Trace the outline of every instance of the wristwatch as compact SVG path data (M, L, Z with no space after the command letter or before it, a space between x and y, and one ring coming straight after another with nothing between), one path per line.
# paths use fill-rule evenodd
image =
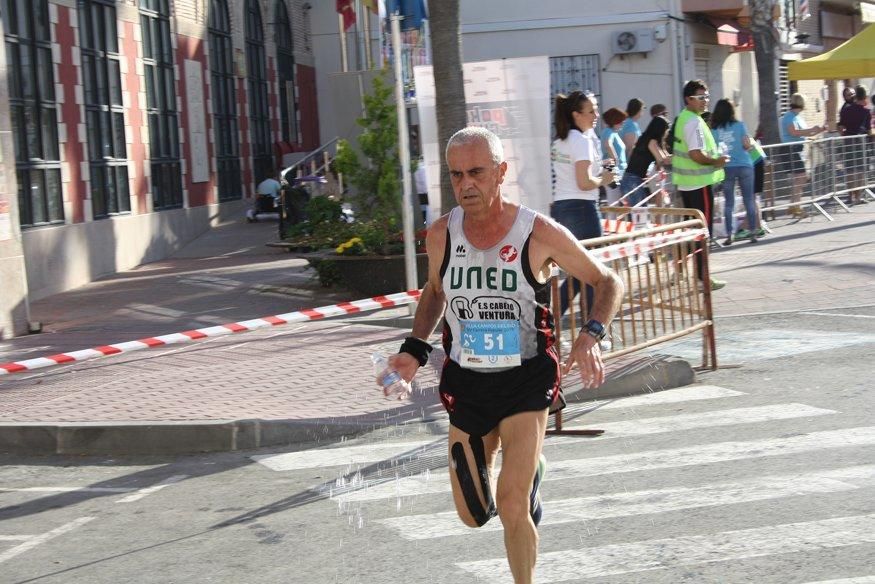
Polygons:
M589 335L598 341L604 340L607 332L605 326L600 322L591 318L583 325L582 332Z

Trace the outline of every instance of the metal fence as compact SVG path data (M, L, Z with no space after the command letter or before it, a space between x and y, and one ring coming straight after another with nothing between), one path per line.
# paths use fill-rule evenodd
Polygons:
M774 219L784 216L804 217L820 214L832 221L830 213L837 209L850 210L851 203L863 200L875 201L875 140L868 136L848 136L844 137L830 137L793 143L783 143L762 146L766 156L763 166L763 190L756 192L761 219ZM643 198L635 207L664 204L664 196L675 191L668 171L655 171L642 184L621 196L618 202L627 205L631 194L639 189L644 191ZM744 218L740 196L734 198L738 205L734 211L735 217ZM719 227L723 217L715 217L715 226ZM606 216L613 217L608 209L602 209ZM641 220L634 220L635 225L641 225ZM764 222L761 226L770 231Z
M761 211L769 217L774 218L782 214L805 216L813 211L821 214L831 221L830 210L837 208L849 209L848 203L854 200L865 199L875 200L872 190L875 186L875 143L868 135L824 138L802 142L768 145L763 147L767 157L765 168Z
M625 224L631 228L618 230L623 232L583 241L584 245L594 256L620 275L626 287L620 310L609 328L605 358L611 359L702 331L702 365L713 369L717 368L710 285L701 285L710 282L708 263L707 229L703 215L696 210L652 207L645 210L620 207L607 207L604 211L618 214L613 226ZM578 300L569 302L568 313L561 315L561 278L558 274L553 279L552 303L561 360L576 339L580 326L588 314L586 294L579 291L573 283L566 288L565 294ZM634 229L629 216L636 212L646 212L651 228ZM553 434L591 434L599 431L577 430L563 430L561 412L557 412Z

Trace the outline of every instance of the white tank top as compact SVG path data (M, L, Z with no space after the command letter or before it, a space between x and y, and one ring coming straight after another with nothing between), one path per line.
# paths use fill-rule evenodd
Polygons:
M520 365L523 361L544 353L553 343L553 322L549 307L549 284L536 281L528 260L528 247L536 212L521 205L510 231L494 246L488 249L480 249L473 246L463 234L464 210L459 206L450 211L444 261L440 272L447 303L444 332L444 349L451 359L463 367L482 370L497 371Z

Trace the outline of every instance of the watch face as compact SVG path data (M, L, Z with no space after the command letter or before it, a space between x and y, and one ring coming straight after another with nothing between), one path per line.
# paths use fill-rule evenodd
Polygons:
M595 320L591 320L586 323L584 327L587 332L598 340L602 340L605 335L605 328L603 324Z

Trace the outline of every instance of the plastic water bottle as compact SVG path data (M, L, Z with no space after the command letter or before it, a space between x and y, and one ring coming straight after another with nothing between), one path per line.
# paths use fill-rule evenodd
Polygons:
M719 154L722 156L729 156L729 149L728 145L724 142L719 142L718 146Z
M400 374L395 370L390 368L387 358L383 355L375 352L371 357L374 368L374 373L382 386L384 395L388 399L403 399L410 395L412 389L410 383L403 379Z

